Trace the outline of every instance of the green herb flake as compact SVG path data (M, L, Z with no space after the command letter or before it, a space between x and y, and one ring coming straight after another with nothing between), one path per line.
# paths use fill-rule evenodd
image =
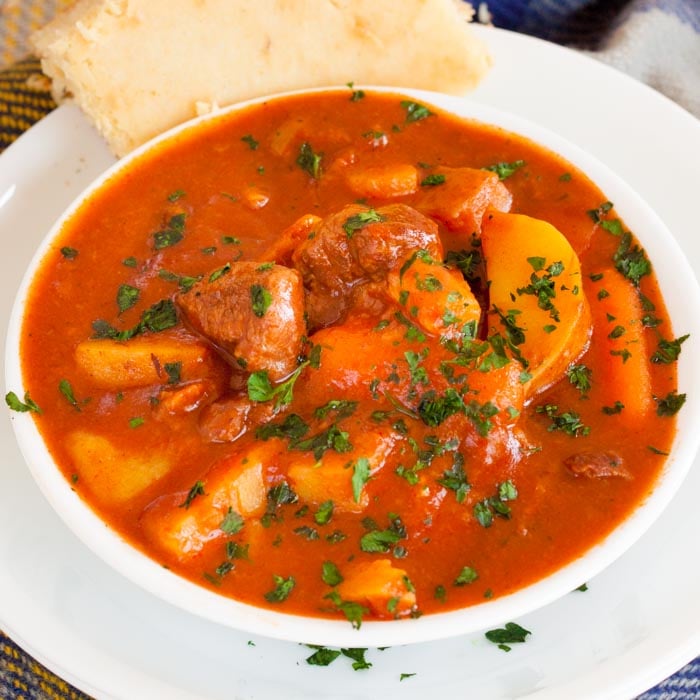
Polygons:
M250 133L241 137L241 141L245 143L249 146L250 150L254 151L258 149L259 143Z
M137 268L138 263L137 259L133 256L130 256L122 260L122 264L127 267L133 268Z
M445 183L446 179L445 174L430 174L421 181L420 185L424 187L428 187L437 186Z
M277 575L273 575L273 580L275 585L274 589L264 594L266 600L271 603L280 603L285 601L289 596L295 586L295 580L291 575L287 578Z
M252 307L254 315L259 318L263 317L271 304L273 300L272 294L265 288L261 285L257 284L253 284L250 288L250 294Z
M131 308L138 302L140 295L140 290L137 288L128 284L123 284L119 286L117 294L117 303L120 314Z
M144 424L145 420L142 416L135 416L137 417L132 417L129 421L129 427L132 429L139 427Z
M620 244L613 257L616 269L620 272L636 286L639 286L641 278L652 273L652 268L644 250L632 242L632 238L631 233L627 232L622 234Z
M169 363L164 363L163 367L168 377L168 384L178 384L181 380L182 362L180 361Z
M318 647L313 646L309 647L316 650L314 653L306 659L306 663L313 666L328 666L340 656L341 656L341 651L336 649L332 649L325 647Z
M171 217L164 229L158 231L153 234L154 246L157 251L174 245L181 241L184 237L185 220L186 216L183 212Z
M337 591L332 591L324 597L332 602L335 607L344 614L346 618L351 624L353 628L360 629L363 616L369 612L367 608L356 602L342 599Z
M478 579L478 574L475 569L469 566L465 566L461 571L454 581L454 585L459 587L467 585L472 583Z
M179 189L174 191L167 196L167 200L172 203L174 203L185 196L185 190Z
M416 102L407 100L402 100L400 103L401 107L406 111L406 123L410 123L419 121L425 119L434 114L425 106Z
M65 246L60 249L60 251L63 257L67 260L74 260L78 256L79 252L78 250L69 246Z
M321 162L323 155L324 154L316 153L308 142L301 143L299 154L296 160L296 164L303 170L309 174L314 179L319 179Z
M651 362L658 364L671 364L677 360L681 352L681 346L689 337L688 333L676 339L670 341L666 339L660 339L656 350L651 357Z
M589 367L582 364L575 364L570 366L566 371L566 375L571 385L575 387L582 395L586 395L590 391L591 385L591 379L592 373Z
M354 462L353 467L353 472L351 480L354 500L358 504L364 487L370 477L370 466L369 461L366 457L361 457Z
M178 506L187 510L191 504L196 497L205 495L204 484L202 481L198 480L190 489L184 501Z
M510 644L519 643L525 643L527 636L532 633L514 622L507 622L504 628L498 628L485 632L486 639L495 644L504 651L510 651Z
M11 391L6 394L5 399L7 406L12 410L18 412L34 412L38 414L42 413L40 408L31 398L28 392L25 392L23 403L14 392Z
M483 170L491 171L496 173L501 181L506 179L514 174L518 170L526 165L525 160L517 160L510 163L506 162L499 162L495 164L484 167Z
M674 390L662 398L654 397L654 398L657 403L657 415L663 417L670 417L675 415L685 403L686 399L686 394L679 394Z
M355 214L348 218L343 225L343 229L350 240L357 231L364 229L368 224L383 222L386 218L371 208L366 211Z
M59 391L69 403L72 406L78 411L80 411L80 405L74 394L74 391L70 382L66 379L60 379L58 387Z
M330 561L324 561L322 565L322 579L325 584L332 587L339 585L344 579L336 565Z
M236 512L229 506L228 512L219 526L219 529L227 535L233 535L239 532L244 526L244 521L241 515Z

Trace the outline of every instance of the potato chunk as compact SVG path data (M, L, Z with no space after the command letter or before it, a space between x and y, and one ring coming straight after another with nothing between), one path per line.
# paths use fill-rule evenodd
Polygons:
M394 567L389 559L379 559L370 563L363 563L358 565L346 575L345 580L338 586L338 592L343 599L367 605L376 614L382 616L398 616L408 614L415 606L417 601L415 592L404 570Z
M156 384L167 384L169 377L165 365L180 363L180 379L186 381L205 377L211 372L215 361L214 353L203 343L173 335L160 334L139 336L123 342L106 339L91 339L79 343L75 350L74 355L78 366L92 381L98 387L115 391Z
M244 518L261 516L265 510L267 491L265 479L266 468L273 462L280 448L279 441L272 440L266 443L257 444L246 451L239 451L216 463L201 480L202 492L187 503L188 494L184 492L163 497L150 506L143 516L143 524L151 539L155 540L160 546L180 559L191 557L202 549L207 542L228 534L224 524L228 516Z
M481 309L470 288L459 273L455 274L442 266L428 259L416 257L413 261L405 264L401 271L397 270L390 274L388 280L389 295L398 303L405 308L410 318L428 332L449 339L458 339L467 324L473 324L472 337L479 323Z
M106 504L117 504L127 501L167 474L171 466L167 457L160 453L146 455L134 454L117 447L108 439L100 435L82 430L71 432L67 437L65 444L74 463L80 484L85 484Z
M357 469L362 468L362 464L358 465L359 460L365 460L369 478L383 467L386 459L396 445L398 437L394 431L383 430L378 426L374 432L352 433L349 438L352 445L352 451L346 453L327 450L318 461L309 453L301 453L295 458L288 471L294 490L304 502L319 504L330 499L338 512L362 512L368 505L369 497L366 489L361 482L357 488L353 484L353 477Z
M581 354L587 345L591 331L590 309L583 291L580 262L569 242L556 228L546 222L522 215L500 213L493 211L483 218L482 245L487 267L491 309L490 325L495 330L504 331L504 323L508 318L523 331L524 339L518 348L529 363L528 370L533 377L526 386L530 394L553 383L563 375L567 366Z

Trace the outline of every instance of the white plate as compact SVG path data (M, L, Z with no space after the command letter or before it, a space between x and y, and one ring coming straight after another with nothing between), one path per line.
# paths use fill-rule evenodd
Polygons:
M99 698L250 698L255 700L382 697L421 698L436 690L445 698L477 697L484 700L500 698L627 698L655 684L700 653L700 562L695 555L700 516L694 497L700 487L700 465L696 464L685 485L657 524L625 555L590 583L588 593L575 593L517 621L533 632L527 643L505 654L478 634L442 642L370 651L371 671L353 672L348 659L341 658L328 668L309 667L304 661L311 651L299 645L244 635L170 607L116 574L86 549L65 527L40 494L23 463L7 418L0 420L0 626L20 644L62 677ZM675 235L695 270L700 269L700 241L692 235L696 220L696 190L700 177L700 122L652 90L596 62L556 46L502 31L477 28L493 49L497 66L470 98L509 111L551 128L592 153L626 179L656 210ZM0 260L0 328L6 325L14 292L33 251L53 221L77 193L112 161L105 147L77 110L63 107L42 121L0 157L0 230L6 250Z

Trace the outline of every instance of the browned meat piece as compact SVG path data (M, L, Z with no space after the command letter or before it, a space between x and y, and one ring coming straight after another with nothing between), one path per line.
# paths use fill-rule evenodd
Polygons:
M359 285L369 282L384 282L388 272L414 251L425 250L436 260L441 260L443 253L436 223L405 204L394 204L374 209L354 203L327 217L316 229L315 235L301 244L293 256L293 262L302 275L307 292L307 310L310 326L315 329L340 320L352 304L352 290Z
M302 349L302 339L306 332L304 317L304 301L301 277L297 271L281 266L251 262L234 262L197 283L187 292L178 295L175 300L190 327L214 344L235 367L250 372L266 370L271 380L276 381L285 377L296 368L298 356Z
M611 452L603 452L601 453L581 453L573 455L564 460L564 464L574 476L583 476L589 478L596 478L619 477L628 479L632 477L629 472L624 466L622 458L616 454Z
M489 207L505 212L509 211L512 201L512 195L494 172L470 168L453 168L443 167L435 170L433 174L444 176L445 180L442 184L422 189L422 195L417 207L422 212L441 221L449 230L468 236L480 233L483 215Z
M250 425L257 425L270 420L275 413L274 403L253 403L244 396L235 396L217 401L205 407L200 416L199 427L200 432L206 440L213 442L233 442L246 432Z

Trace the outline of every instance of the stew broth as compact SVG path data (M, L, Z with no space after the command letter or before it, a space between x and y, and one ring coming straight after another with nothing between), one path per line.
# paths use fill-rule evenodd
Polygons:
M349 90L277 99L218 118L143 155L99 189L65 225L32 285L20 345L26 389L43 412L34 416L50 451L75 490L111 527L152 558L192 581L249 604L309 615L388 619L459 608L509 593L542 578L584 553L617 526L652 489L675 433L672 415L682 401L676 390L675 341L653 274L605 196L582 172L552 153L521 137L392 95Z

